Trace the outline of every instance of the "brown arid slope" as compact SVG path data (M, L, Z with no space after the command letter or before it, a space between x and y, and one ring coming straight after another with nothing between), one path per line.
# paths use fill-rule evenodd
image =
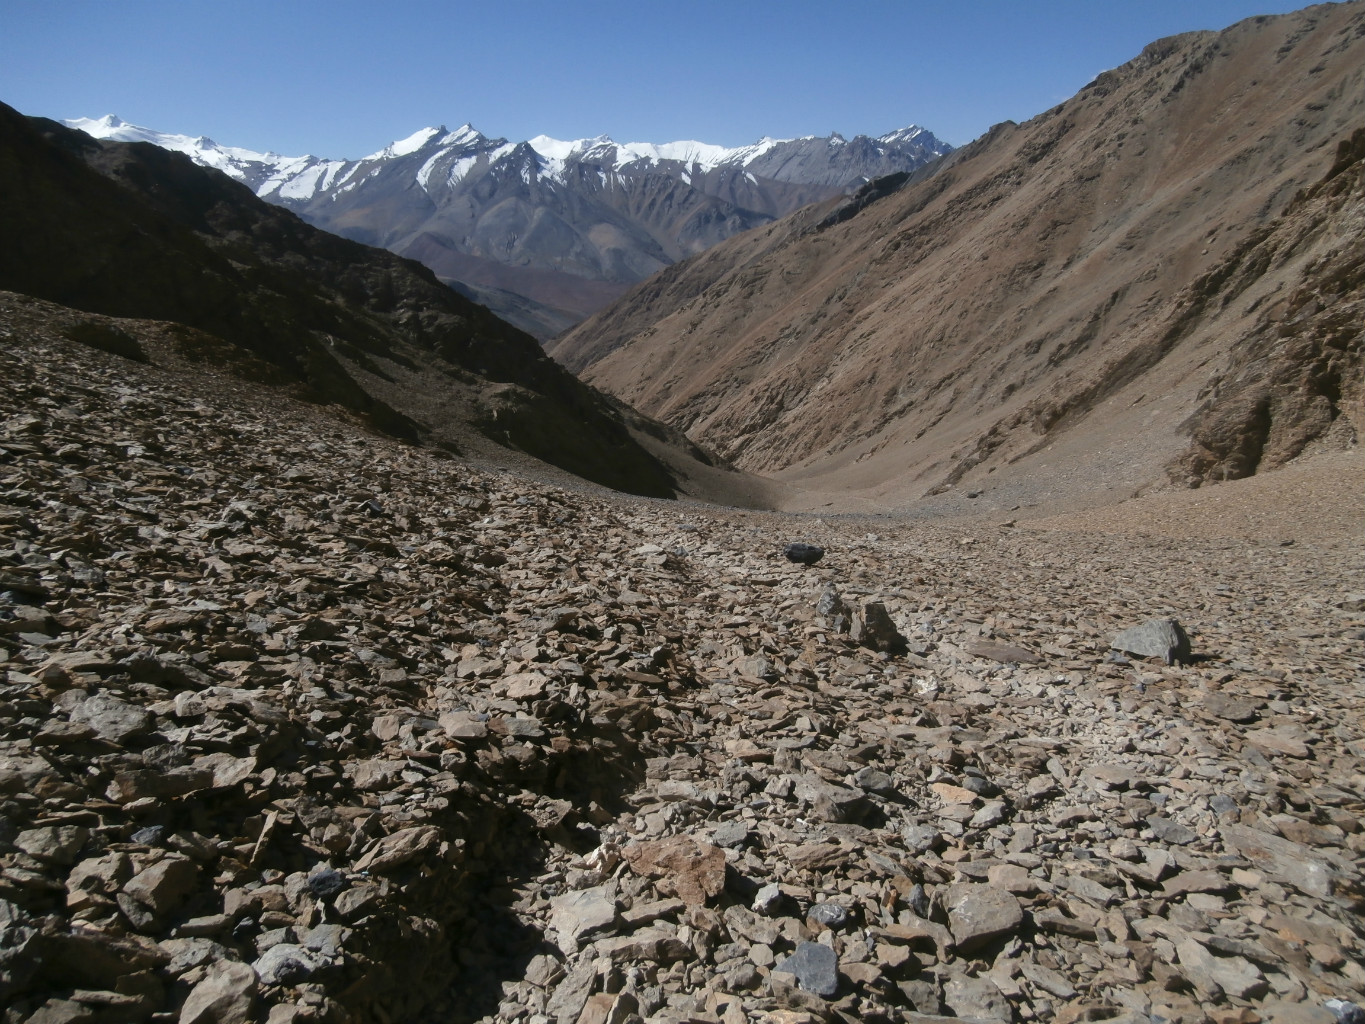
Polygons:
M769 474L806 492L792 502L817 507L827 500L892 509L919 498L980 493L999 508L1057 499L1093 504L1168 485L1191 486L1273 468L1308 450L1350 446L1365 424L1362 402L1362 125L1365 121L1365 5L1356 1L1245 21L1219 33L1197 33L1156 41L1125 66L1103 74L1072 99L1022 125L1005 124L939 163L933 173L859 209L831 205L738 238L654 279L552 346L552 354L597 385L677 427L749 471Z

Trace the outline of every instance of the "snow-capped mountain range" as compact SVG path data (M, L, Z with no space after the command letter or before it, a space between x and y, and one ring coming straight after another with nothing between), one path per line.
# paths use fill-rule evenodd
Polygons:
M109 116L63 122L100 139L149 143L185 154L244 183L263 199L288 207L319 227L420 260L449 282L542 338L559 332L650 274L729 237L881 176L917 168L952 149L923 128L912 126L875 139L864 136L761 140L749 146L729 148L692 141L620 144L605 136L569 141L542 136L518 143L488 138L467 123L454 131L430 126L359 160L281 155L222 145L208 138L160 132Z

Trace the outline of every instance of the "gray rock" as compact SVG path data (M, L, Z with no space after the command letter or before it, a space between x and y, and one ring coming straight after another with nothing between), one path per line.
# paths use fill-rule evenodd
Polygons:
M901 827L901 835L905 842L908 850L915 854L924 854L938 846L942 840L941 832L936 828L921 823L910 823Z
M826 902L813 905L807 913L807 919L836 930L844 926L849 921L849 912L842 906L835 903Z
M809 806L815 816L825 821L840 823L856 822L867 809L866 796L860 791L828 781L813 773L806 773L795 777L794 796Z
M63 865L71 865L91 834L85 826L68 826L43 827L21 831L14 842L24 852L40 860Z
M1176 663L1188 663L1191 656L1190 640L1180 623L1172 619L1153 619L1141 625L1124 630L1115 636L1110 646L1114 649L1143 657L1160 657L1169 665Z
M157 944L162 951L168 954L171 958L164 968L169 977L176 978L195 967L229 961L232 955L231 951L224 945L205 937L177 937L163 940Z
M735 848L743 846L748 840L750 835L749 827L743 821L729 821L721 824L715 829L710 838L711 844L723 848Z
M1208 1000L1219 1001L1225 995L1237 999L1250 999L1264 994L1269 986L1258 969L1247 960L1236 956L1216 956L1193 938L1187 938L1176 944L1181 974Z
M617 904L613 885L605 885L571 892L552 899L550 922L558 934L560 948L567 955L572 956L586 937L603 934L612 929L617 919Z
M950 928L954 941L960 952L969 952L999 937L1013 933L1022 923L1022 908L1017 898L1009 893L984 884L970 883L956 883L949 887L946 900Z
M327 965L326 959L303 946L291 943L281 943L271 947L254 962L253 966L264 985L294 985L306 981Z
M1074 1000L1078 994L1075 988L1058 972L1028 960L1023 960L1020 965L1021 973L1035 986L1043 991L1060 999L1068 1001Z
M501 725L505 728L507 736L522 739L542 739L548 734L539 719L518 716L501 719Z
M69 718L72 723L87 725L99 738L121 745L133 737L152 731L156 717L141 707L137 707L106 693L98 692L75 705L70 711Z
M806 565L813 565L822 559L825 553L824 549L816 545L805 543L791 543L784 548L784 555L790 562Z
M907 903L913 913L922 919L928 920L931 912L931 903L925 887L920 883L915 883L907 896Z
M19 906L7 900L0 899L0 1000L6 999L12 994L25 988L32 975L36 973L45 960L38 929L31 924L28 914Z
M544 1011L559 1024L575 1024L587 1001L597 974L595 962L588 960L579 963L553 987Z
M752 903L752 908L755 913L768 917L775 916L779 912L785 897L778 883L769 883L759 889Z
M816 604L816 610L818 614L827 618L842 617L846 625L850 610L833 584L828 584L823 590Z
M309 876L307 884L313 895L322 900L329 900L338 895L347 886L347 878L341 873L332 869L324 869Z
M907 640L898 630L882 602L866 602L854 617L850 634L853 640L863 646L876 651L890 653L904 652L908 646Z
M726 927L733 938L746 940L751 943L770 946L776 942L781 934L779 924L770 917L762 916L737 905L726 908L722 917Z
M1007 816L1007 806L1004 801L994 800L986 803L973 815L968 824L973 828L990 828L1002 822Z
M807 941L799 944L793 954L778 962L774 970L793 974L802 990L827 998L833 998L838 990L838 960L833 949L822 944Z
M328 958L340 955L347 941L353 933L350 929L338 924L320 924L303 932L299 938L299 944Z
M26 1018L26 1024L88 1024L97 1020L95 1009L77 1001L53 998L48 1000L30 1016Z
M153 825L136 830L131 837L132 842L148 846L163 846L169 833L167 827L163 825Z
M541 988L548 988L565 976L565 971L559 961L552 956L545 954L536 955L528 964L525 973L525 980L534 985Z
M198 880L198 869L194 862L185 857L171 856L163 859L139 872L124 885L123 891L157 914L166 914L176 909L195 888Z
M1188 845L1199 838L1198 834L1176 821L1160 816L1151 816L1146 819L1147 826L1152 829L1154 835L1160 840L1177 845Z
M887 773L871 766L866 766L854 774L854 782L865 791L880 794L891 793L895 791L894 779Z
M1226 846L1252 862L1279 882L1290 885L1306 895L1326 898L1332 895L1339 881L1336 870L1316 851L1302 844L1245 825L1231 824L1219 826L1220 836Z
M997 986L986 977L973 977L963 974L954 973L943 985L943 1000L953 1011L956 1018L966 1018L981 1021L997 1021L1007 1024L1013 1020L1013 1015L1009 1002Z

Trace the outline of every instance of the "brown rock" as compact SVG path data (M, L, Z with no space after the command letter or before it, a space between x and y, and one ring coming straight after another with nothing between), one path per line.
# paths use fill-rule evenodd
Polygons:
M1162 893L1167 896L1178 896L1196 892L1219 893L1228 891L1232 886L1228 877L1217 871L1203 870L1184 871L1162 883Z
M660 892L666 895L675 895L691 906L701 905L721 892L725 884L726 863L723 850L717 847L698 842L687 836L681 835L662 840L633 844L625 848L622 855L635 873L655 879Z
M978 800L978 795L970 790L948 783L934 783L928 788L946 804L972 804Z
M434 826L416 826L400 830L377 841L355 865L355 870L380 874L392 871L417 858L423 858L440 846L442 839L441 830Z
M1250 731L1245 734L1246 741L1264 753L1285 756L1298 759L1305 759L1312 756L1311 750L1306 743L1303 732L1299 727L1273 727Z
M166 914L176 909L197 886L199 871L197 865L190 859L172 855L164 858L136 873L123 887L123 891L158 914Z
M615 963L636 962L664 964L693 959L695 955L690 947L672 932L662 929L648 928L639 930L631 935L608 938L597 942L594 947L600 955L608 958Z
M1013 933L1022 923L1022 908L1018 900L1011 894L987 885L972 883L956 883L949 887L945 902L949 915L949 927L958 950L968 952L996 938Z
M836 843L806 843L787 850L787 859L794 868L806 871L816 871L829 869L846 862L853 856L853 851L849 848Z
M1234 697L1219 691L1210 691L1203 694L1202 701L1207 712L1217 718L1237 723L1253 722L1258 716L1258 704L1254 700Z
M1041 664L1044 660L1041 656L1020 646L995 641L981 640L971 640L963 644L963 649L971 656L1008 664Z
M223 961L211 966L208 973L191 991L180 1013L179 1024L247 1024L254 1019L252 1011L258 984L256 972L247 964L235 961Z

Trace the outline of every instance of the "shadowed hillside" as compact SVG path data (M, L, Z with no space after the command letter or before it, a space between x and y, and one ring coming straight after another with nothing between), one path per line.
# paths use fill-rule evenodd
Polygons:
M534 340L438 282L426 267L319 231L224 176L150 145L101 142L48 121L30 120L5 107L0 113L0 223L5 224L6 244L0 248L0 287L96 313L184 324L184 355L207 359L209 351L270 382L291 384L315 402L336 403L367 416L376 427L409 440L427 440L462 449L486 438L607 486L661 497L675 493L669 471L633 437L618 409L545 357Z

